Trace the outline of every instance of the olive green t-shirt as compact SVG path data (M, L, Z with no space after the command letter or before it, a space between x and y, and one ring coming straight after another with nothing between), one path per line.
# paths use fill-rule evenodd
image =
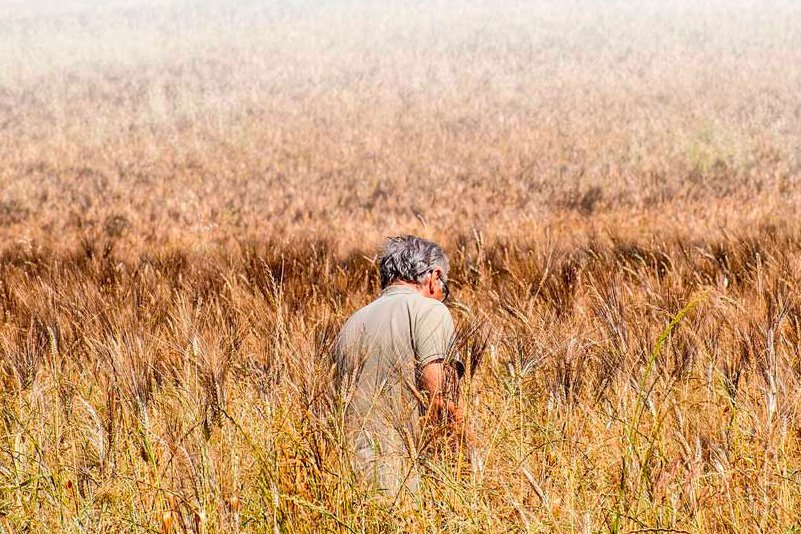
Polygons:
M396 285L385 289L379 298L359 310L347 321L338 338L336 347L338 379L340 390L346 403L346 422L350 432L359 434L376 448L402 455L403 451L412 448L418 436L419 394L416 389L420 370L427 364L439 360L457 361L451 351L454 338L454 323L448 308L436 299L428 298L408 286Z

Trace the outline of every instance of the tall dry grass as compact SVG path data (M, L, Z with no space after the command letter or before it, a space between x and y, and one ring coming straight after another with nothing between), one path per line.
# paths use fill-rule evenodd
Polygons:
M1 258L3 331L2 525L9 531L168 531L180 532L505 530L602 531L785 531L795 529L801 498L797 470L801 456L798 413L801 312L797 296L800 235L797 225L766 225L731 235L721 233L698 240L685 237L679 227L644 241L623 232L577 240L555 235L486 242L478 235L449 240L457 299L452 308L460 325L481 318L490 335L483 362L465 389L484 456L483 470L472 470L464 457L439 457L428 461L418 505L402 503L392 507L356 484L345 461L327 348L348 313L373 298L377 282L368 250L341 257L324 241L277 245L251 241L203 255L172 247L131 255L101 238L69 251L44 246L6 250ZM467 344L481 345L484 333L475 333Z
M0 5L0 408L0 529L10 532L295 532L322 531L793 532L800 529L799 382L801 226L797 221L801 156L801 21L796 3L713 2L532 4L448 3L371 5L152 2L144 7L118 0L91 9L77 0L56 9L35 2ZM342 449L340 409L331 385L330 343L345 319L379 290L373 255L381 237L410 231L439 240L451 254L455 317L464 335L462 349L481 362L463 390L484 459L482 467L444 451L427 462L418 502L388 503L356 484Z

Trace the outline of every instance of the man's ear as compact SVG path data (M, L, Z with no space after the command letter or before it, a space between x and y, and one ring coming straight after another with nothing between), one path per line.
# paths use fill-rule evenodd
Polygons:
M429 281L429 290L432 295L435 295L436 289L438 282L442 277L442 269L439 267L435 267L432 272Z

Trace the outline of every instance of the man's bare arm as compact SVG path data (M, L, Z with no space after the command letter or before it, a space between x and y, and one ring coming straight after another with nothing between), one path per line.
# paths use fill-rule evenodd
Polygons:
M421 388L428 393L429 403L428 414L435 420L447 422L454 430L462 431L464 422L464 411L459 402L459 376L456 367L439 360L428 364L421 370Z

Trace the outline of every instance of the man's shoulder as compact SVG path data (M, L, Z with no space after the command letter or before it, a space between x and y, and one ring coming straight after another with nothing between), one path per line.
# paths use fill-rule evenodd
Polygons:
M410 308L411 314L414 318L415 325L426 325L433 328L437 325L453 323L453 319L448 307L438 300L418 295L416 299L410 303Z
M347 334L362 333L367 329L369 324L374 324L386 315L386 302L382 302L382 298L377 298L353 312L343 326L340 336Z
M440 314L450 314L448 307L440 301L434 298L426 297L417 293L413 299L414 304L422 310L429 311Z
M358 309L352 313L343 326L343 332L345 331L352 330L357 327L363 327L364 322L371 314L371 310L376 301L374 301Z

